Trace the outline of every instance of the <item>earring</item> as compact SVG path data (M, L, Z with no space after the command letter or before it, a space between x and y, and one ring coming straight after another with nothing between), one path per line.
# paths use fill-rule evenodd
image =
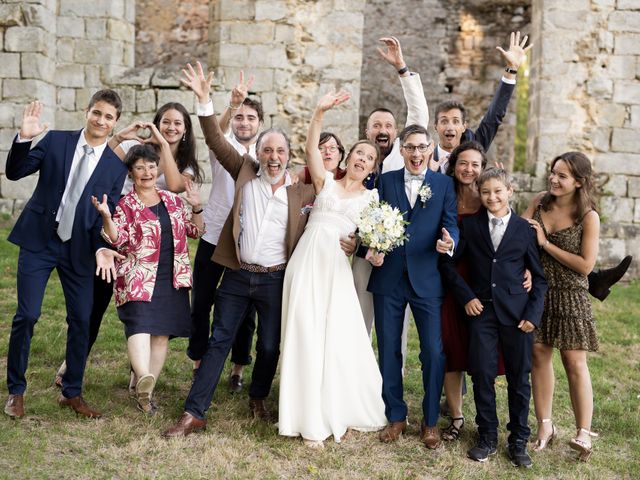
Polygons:
M184 133L182 138L182 142L185 142L186 140L186 133Z

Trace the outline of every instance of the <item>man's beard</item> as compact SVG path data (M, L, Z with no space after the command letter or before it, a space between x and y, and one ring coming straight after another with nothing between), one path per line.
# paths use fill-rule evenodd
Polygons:
M282 168L280 172L274 177L270 175L267 169L264 169L261 164L259 171L260 176L268 183L271 185L274 185L281 181L284 176L286 172L286 168Z

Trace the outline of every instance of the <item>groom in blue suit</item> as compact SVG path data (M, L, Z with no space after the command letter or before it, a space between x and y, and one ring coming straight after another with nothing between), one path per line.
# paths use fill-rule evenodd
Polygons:
M386 255L367 255L374 267L369 281L368 290L373 293L375 318L380 367L383 380L383 396L385 411L389 424L379 435L382 442L396 441L406 429L407 407L403 399L401 338L405 307L410 306L415 320L420 341L420 359L422 366L423 387L426 393L422 403L423 415L421 439L427 448L436 448L440 443L440 433L436 425L439 412L439 401L443 383L445 357L442 349L440 313L443 291L438 268L439 254L452 254L458 237L456 196L452 179L427 168L433 153L433 144L426 129L418 125L410 125L403 130L399 137L405 168L383 174L378 185L380 199L401 210L409 223L405 228L410 241Z
M81 396L83 377L88 350L89 322L93 296L93 276L96 269L95 252L103 245L98 237L103 220L90 201L91 195L100 198L107 194L111 212L117 202L128 170L107 144L107 139L121 113L122 102L114 90L100 90L91 98L86 114L86 125L80 131L50 131L31 149L32 140L48 127L39 123L43 105L34 101L25 108L21 128L13 143L6 162L6 175L9 180L18 180L38 172L38 181L35 189L7 239L20 247L17 276L17 310L12 322L7 361L7 382L9 393L4 412L12 418L24 417L25 374L34 327L40 315L46 285L53 268L57 270L65 297L68 324L66 354L67 370L63 378L62 394L58 400L60 406L72 408L77 414L93 418L100 417L100 413L89 406Z

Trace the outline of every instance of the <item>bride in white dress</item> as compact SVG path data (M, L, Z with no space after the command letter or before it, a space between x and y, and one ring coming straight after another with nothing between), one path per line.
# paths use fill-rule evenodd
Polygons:
M355 288L349 260L340 247L339 240L355 231L360 212L370 201L378 198L376 190L366 190L362 181L379 166L380 156L378 147L366 140L357 142L347 156L345 178L335 181L331 172L325 172L318 146L324 112L350 99L348 93L328 93L319 100L310 125L306 143L306 160L317 195L306 228L288 264L284 281L282 321L281 370L279 405L279 434L287 436L301 436L309 447L322 448L324 440L332 435L338 443L348 428L367 431L380 429L387 424L382 397L382 380L362 315Z

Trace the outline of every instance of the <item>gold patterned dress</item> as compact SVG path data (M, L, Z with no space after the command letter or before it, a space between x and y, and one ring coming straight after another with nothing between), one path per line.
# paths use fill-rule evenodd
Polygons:
M545 297L544 310L539 328L535 331L535 341L555 347L561 350L578 350L597 351L599 347L591 303L588 292L588 281L587 277L560 263L542 249L540 256L549 288ZM577 223L569 227L550 234L546 230L540 214L541 205L534 212L533 218L539 222L549 242L568 252L580 255L583 229L583 223Z

